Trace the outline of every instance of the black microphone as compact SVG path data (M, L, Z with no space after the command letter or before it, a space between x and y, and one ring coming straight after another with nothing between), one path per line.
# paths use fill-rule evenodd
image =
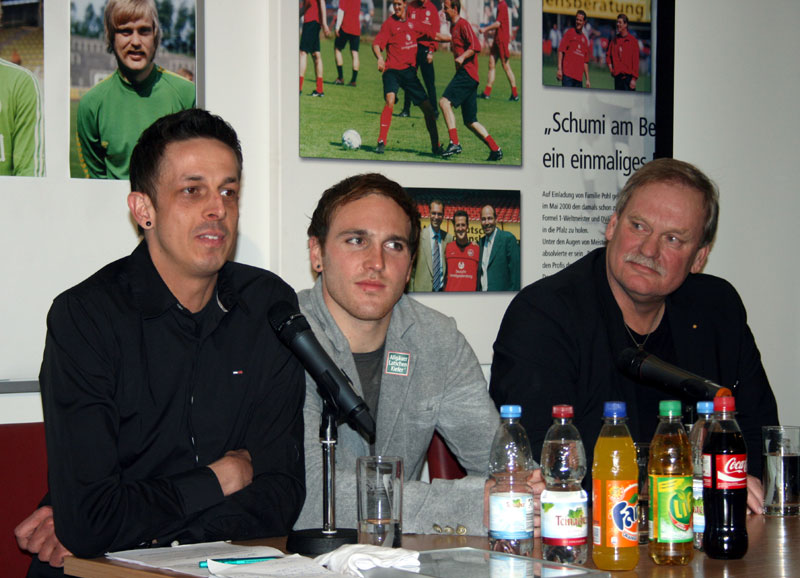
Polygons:
M732 395L731 390L702 377L674 366L641 349L635 348L626 348L620 354L617 361L618 368L631 377L662 384L672 391L678 392L699 400L711 400L715 397Z
M351 380L333 361L320 344L303 315L287 301L279 301L272 306L268 312L268 318L279 339L298 357L305 369L316 382L321 396L349 421L352 426L363 431L372 440L375 434L375 423L365 402L354 392Z

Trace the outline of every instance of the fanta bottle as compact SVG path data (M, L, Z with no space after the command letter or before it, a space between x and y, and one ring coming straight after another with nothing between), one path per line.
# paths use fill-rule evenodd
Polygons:
M593 507L593 539L592 558L597 568L604 570L632 570L639 561L638 525L637 507L638 501L638 470L635 447L626 424L626 404L622 402L606 402L604 406L604 423L595 446L592 472Z

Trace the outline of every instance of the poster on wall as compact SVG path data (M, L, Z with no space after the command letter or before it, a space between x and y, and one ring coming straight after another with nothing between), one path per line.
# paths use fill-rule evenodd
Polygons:
M521 231L520 190L457 189L443 188L406 188L416 201L421 219L420 241L407 292L445 292L516 291L520 289L520 253Z
M655 115L656 76L655 72L656 30L656 0L628 0L624 2L580 3L585 9L575 9L576 3L553 0L542 0L542 73L536 117L531 130L537 136L536 187L526 192L526 202L537 208L538 222L529 222L542 277L552 274L603 244L606 224L614 209L617 194L632 173L653 158L656 132Z
M130 155L142 131L161 116L194 107L196 103L196 3L192 0L73 0L70 4L70 38L71 56L70 79L70 174L74 178L127 179Z
M39 177L45 175L42 87L44 82L43 0L33 0L25 2L6 2L5 7L0 3L0 176L24 176Z
M494 166L519 166L522 162L522 2L518 0L409 0L377 1L343 0L300 0L299 46L299 153L301 157L364 160L431 162L446 164L486 164Z

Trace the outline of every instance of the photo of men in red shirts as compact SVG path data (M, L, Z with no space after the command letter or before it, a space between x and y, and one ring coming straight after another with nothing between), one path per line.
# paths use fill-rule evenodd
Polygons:
M491 94L496 76L496 62L500 62L507 77L511 90L510 101L519 101L516 79L509 62L510 54L509 46L511 39L511 24L510 11L506 0L501 0L498 2L495 22L481 30L484 36L491 30L496 30L494 40L490 50L487 82L484 91L480 94L480 98L489 99Z
M639 73L639 47L638 40L628 29L629 20L627 14L621 13L617 16L616 29L616 35L611 41L606 56L606 61L610 72L614 79L614 90L629 91L635 91Z
M380 130L375 152L382 155L385 151L386 141L391 123L394 105L397 99L398 89L403 88L414 103L422 109L430 138L432 154L439 156L441 152L436 121L435 110L417 76L416 62L417 52L417 43L420 38L440 40L448 38L440 35L438 31L420 22L411 21L407 17L407 0L392 0L394 14L385 20L372 45L373 52L377 60L377 67L382 76L385 105L380 116ZM385 49L386 59L382 56Z
M476 291L477 287L478 268L480 249L478 245L468 240L469 222L468 212L459 210L454 213L453 220L455 232L455 239L446 246L445 255L447 266L447 278L444 291L449 292L455 292Z
M583 31L587 16L583 10L578 10L575 17L575 26L565 32L559 45L557 79L566 87L582 87L584 75L586 78L586 87L591 88L588 63L590 58L591 50L589 41Z

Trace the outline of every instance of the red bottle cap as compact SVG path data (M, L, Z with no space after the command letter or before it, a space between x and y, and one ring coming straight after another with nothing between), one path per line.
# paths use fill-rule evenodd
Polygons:
M572 418L574 415L574 411L572 405L554 405L552 409L552 417L557 418Z
M720 397L714 397L714 412L730 412L735 411L735 398L731 396L724 396Z

